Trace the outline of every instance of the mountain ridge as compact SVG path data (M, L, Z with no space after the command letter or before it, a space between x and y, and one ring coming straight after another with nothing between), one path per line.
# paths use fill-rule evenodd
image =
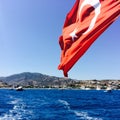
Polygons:
M6 83L10 86L15 85L15 86L20 85L26 87L54 87L52 86L56 87L54 86L59 87L63 87L65 85L70 84L76 81L69 78L60 77L52 76L47 75L39 73L23 72L24 73L15 74L5 77L0 77L0 80Z

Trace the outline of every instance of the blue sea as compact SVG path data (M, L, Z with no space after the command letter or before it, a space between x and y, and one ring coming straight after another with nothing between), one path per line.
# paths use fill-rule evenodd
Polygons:
M120 91L116 90L115 90L111 92L106 92L102 90L90 90L60 89L27 89L23 91L18 91L6 89L0 89L0 120L120 120Z

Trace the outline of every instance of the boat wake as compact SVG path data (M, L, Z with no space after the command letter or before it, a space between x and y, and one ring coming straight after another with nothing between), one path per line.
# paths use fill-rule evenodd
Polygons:
M70 105L67 101L63 100L59 100L57 101L64 105L64 108L68 108L66 109L70 110Z
M98 118L90 116L87 112L79 111L71 109L70 105L67 101L63 100L59 100L57 101L64 105L64 107L68 109L68 111L69 111L75 115L76 118L77 116L77 119L84 120L103 120L100 118Z
M9 111L3 114L0 118L0 120L23 120L23 116L26 118L25 116L27 116L28 115L29 117L31 113L32 115L32 111L26 110L26 108L25 110L26 106L22 99L16 98L15 98L8 103L6 104L9 104L13 106L10 110L9 108ZM27 119L25 120L30 120L28 116Z
M87 112L74 111L75 115L79 117L83 120L103 120L100 118L96 118L89 116Z

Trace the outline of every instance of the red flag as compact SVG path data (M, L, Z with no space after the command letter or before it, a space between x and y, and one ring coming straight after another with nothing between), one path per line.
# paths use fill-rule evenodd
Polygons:
M73 7L69 13L67 14L65 22L63 27L62 34L59 39L59 43L61 48L61 61L58 67L59 70L63 70L65 76L67 77L67 73L78 60L87 50L98 37L120 16L120 0L76 0L76 1Z

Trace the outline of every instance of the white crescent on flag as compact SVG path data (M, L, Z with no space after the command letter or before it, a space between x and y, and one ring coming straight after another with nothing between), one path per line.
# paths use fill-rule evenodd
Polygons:
M88 29L87 28L87 32L86 30L83 34L85 34L92 30L92 29L94 26L98 16L100 13L101 8L101 4L99 0L84 0L81 5L79 3L80 8L79 6L78 15L80 19L82 9L87 5L91 5L92 6L95 8L95 15L91 21L91 22ZM72 38L73 41L75 37L76 39L77 37L76 32L77 34L77 29L76 27L72 33L70 33L70 35Z
M95 15L91 21L90 25L88 29L85 33L82 34L84 34L88 33L94 26L98 16L100 14L101 4L99 0L83 0L85 1L81 4L79 12L79 18L81 13L81 12L84 6L89 5L93 6L95 9Z

